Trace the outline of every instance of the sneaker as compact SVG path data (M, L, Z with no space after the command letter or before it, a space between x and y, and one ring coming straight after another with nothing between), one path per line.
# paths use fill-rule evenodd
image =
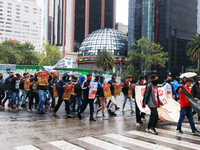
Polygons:
M4 107L4 103L2 102L1 101L1 106Z
M200 131L196 130L191 133L193 134L199 134L200 132Z
M136 122L136 126L142 126L143 124L143 122Z
M120 107L115 107L115 111L116 110L120 109Z
M93 118L90 118L89 121L97 121Z
M41 113L39 114L46 114L46 112L44 112L43 110L39 112Z
M7 104L7 109L10 110L10 108Z
M10 107L13 109L17 108L13 105Z
M154 134L155 135L159 134L158 133L155 129L156 128L152 128L151 130L150 128L150 133Z
M69 115L68 114L67 118L75 118L73 116Z
M19 106L18 105L17 110L22 110L23 108Z
M33 109L28 109L29 112L33 111L31 110Z
M82 116L79 112L77 115L80 120L82 119Z
M126 112L127 110L126 109L122 109L122 112Z
M112 116L116 116L118 115L114 112L111 112L110 115Z
M111 112L110 108L109 110L108 108L108 114L112 113Z
M146 132L150 132L150 129L148 128L146 128Z
M104 120L108 120L108 118L104 115L102 116Z
M183 134L182 130L180 129L176 129L177 132Z

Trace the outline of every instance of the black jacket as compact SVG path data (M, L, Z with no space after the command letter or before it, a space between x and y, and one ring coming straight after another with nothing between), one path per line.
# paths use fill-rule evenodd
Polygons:
M11 82L13 78L14 77L9 77L11 76L7 77L4 83L4 86L5 90L11 90Z
M16 78L13 78L11 81L11 88L12 92L17 92L18 94L19 90L19 87L20 83L19 85L20 79Z
M127 96L128 95L129 85L128 87L129 84L127 80L123 85L123 86L122 90L124 95Z
M200 99L198 98L200 98L200 94L199 83L197 81L192 87L191 93L193 97Z
M110 80L111 81L107 81L109 82L107 83L111 85L110 89L111 93L111 95L114 95L115 87L113 84L114 83L118 83L116 81Z
M100 83L99 82L98 87L97 93L99 97L104 97L104 92L102 87L103 83Z
M0 90L4 90L4 79L2 79L4 78L0 79Z
M83 96L85 100L89 99L89 90L88 86L90 86L90 81L87 80L83 82L82 88L83 92Z
M143 106L144 108L147 103L148 105L148 107L151 108L156 108L156 105L154 92L154 88L152 84L153 83L149 83L146 87L146 89L144 95L143 102ZM159 93L157 93L158 104L158 108L161 104L162 105L164 104L160 101L159 97Z
M75 86L75 92L77 95L75 96L80 97L82 96L82 91L80 82L78 81Z

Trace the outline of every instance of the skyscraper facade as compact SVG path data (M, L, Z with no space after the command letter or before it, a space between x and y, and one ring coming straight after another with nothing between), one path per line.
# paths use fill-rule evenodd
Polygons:
M37 4L35 0L24 0L21 2L14 1L10 0L0 0L0 30L1 42L5 40L14 40L19 41L22 43L26 42L26 41L30 42L35 46L35 50L39 51L42 46L41 39L42 38L41 33L41 21L42 11L40 7Z
M163 47L163 51L168 52L169 57L169 61L164 69L160 68L157 68L157 73L162 77L160 78L165 78L167 74L177 75L181 72L185 72L187 67L191 66L192 64L189 59L186 55L186 46L188 42L194 37L197 32L197 9L198 1L196 0L136 0L129 0L129 32L128 36L129 42L129 50L131 50L131 44L142 37L149 38L151 42L160 43ZM154 70L154 68L151 69Z
M115 28L116 12L116 0L55 0L48 0L48 31L47 35L50 44L55 44L59 46L62 46L63 50L63 57L65 52L77 52L81 43L84 39L86 37L92 32L98 29L105 28L105 27L110 28Z

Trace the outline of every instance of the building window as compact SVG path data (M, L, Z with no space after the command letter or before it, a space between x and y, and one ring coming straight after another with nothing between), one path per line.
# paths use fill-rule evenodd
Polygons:
M0 27L4 27L4 25L0 25Z
M32 12L35 14L37 14L37 12Z
M12 28L12 26L6 26L6 28Z
M18 11L16 14L20 15L20 13Z
M15 20L15 22L21 22L21 20Z
M8 9L13 9L10 7L8 7Z
M6 22L6 24L12 25L14 23Z
M31 23L34 25L36 25L36 23L34 22Z
M20 34L22 33L18 31L14 31L14 33L18 33Z
M21 28L16 27L15 29L17 30L21 30Z
M0 4L3 4L2 0L1 2L0 0Z
M18 11L20 11L20 9L15 9Z
M25 12L30 12L27 10L25 10Z
M30 30L33 32L38 32L38 30Z
M4 15L2 14L0 13L0 15Z
M20 7L20 5L16 5L16 7Z
M3 6L0 6L0 8L3 8Z
M25 27L31 27L28 25L22 25Z
M30 7L26 6L23 8L30 9L28 8Z
M0 29L0 31L5 31L2 29Z
M26 34L28 35L30 34L26 32L22 32L22 34Z
M5 32L12 32L12 30L5 30Z
M38 36L38 34L33 34L33 33L30 35Z
M28 23L30 22L24 21L22 22L24 23Z
M0 23L5 23L1 21L0 21Z
M2 17L0 17L1 20L4 20L4 18Z
M37 10L37 8L33 8L33 10Z
M21 24L19 24L15 23L15 26L21 26Z
M8 18L7 20L10 21L12 20Z
M6 15L9 17L11 17L11 15Z
M11 6L13 4L9 3L7 4Z
M11 11L6 11L9 13L11 13Z
M18 16L16 16L16 18L21 18Z
M23 28L24 31L29 31L29 29Z

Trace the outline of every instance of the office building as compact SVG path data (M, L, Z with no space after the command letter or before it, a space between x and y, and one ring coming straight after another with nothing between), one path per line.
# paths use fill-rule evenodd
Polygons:
M35 46L35 50L39 51L42 45L41 40L41 13L42 11L35 1L29 1L25 0L22 2L18 2L10 0L0 0L0 29L1 43L5 40L16 40L21 42L22 43L26 42L26 41L30 42Z

